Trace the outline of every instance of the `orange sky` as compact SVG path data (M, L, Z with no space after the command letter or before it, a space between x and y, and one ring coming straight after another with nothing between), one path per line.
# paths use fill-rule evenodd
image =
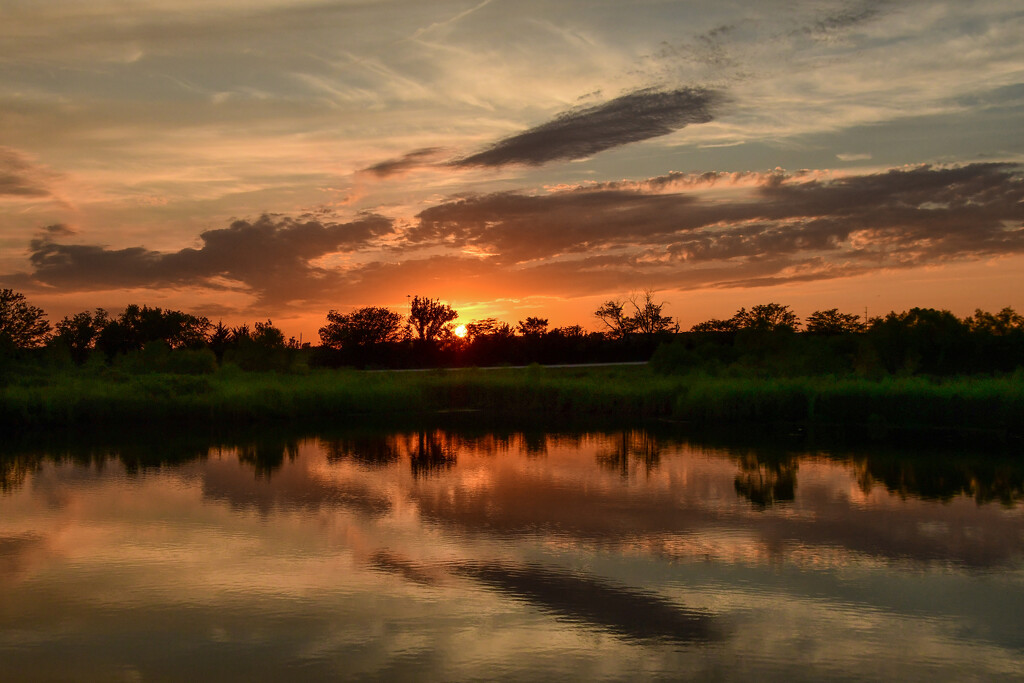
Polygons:
M1024 310L1024 71L1023 18L1009 0L972 3L769 2L741 8L708 2L554 3L381 1L370 5L266 0L250 3L180 0L21 3L1 1L0 55L0 285L22 291L52 319L99 305L115 312L130 302L181 309L233 323L271 318L290 335L313 339L328 310L380 304L403 310L409 293L445 299L467 320L492 316L511 322L532 315L597 329L592 313L602 301L649 288L685 326L769 300L792 305L801 317L824 307L874 315L919 305L948 308L960 315L1010 306Z

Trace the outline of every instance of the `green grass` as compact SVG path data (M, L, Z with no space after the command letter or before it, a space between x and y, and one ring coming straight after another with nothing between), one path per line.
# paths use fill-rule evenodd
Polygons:
M319 370L301 374L249 373L227 368L210 375L126 374L113 370L83 370L11 378L0 390L0 424L30 430L90 424L119 424L167 421L211 424L304 420L357 420L365 416L384 418L451 410L478 410L505 415L544 418L585 418L668 419L699 424L715 422L798 422L869 426L874 429L914 427L1021 432L1024 421L1024 374L1000 377L911 378L808 377L778 378L657 375L645 367L559 368L530 367L521 369L408 372L370 372Z

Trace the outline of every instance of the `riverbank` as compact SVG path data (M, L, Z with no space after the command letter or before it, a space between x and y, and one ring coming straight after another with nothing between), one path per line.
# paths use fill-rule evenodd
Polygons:
M468 370L403 373L318 370L302 374L246 373L228 367L210 375L128 374L107 370L15 377L0 389L0 422L8 429L33 430L104 424L119 425L145 423L245 424L264 421L357 420L368 417L391 418L428 412L476 410L527 418L593 418L666 419L697 424L721 422L836 424L863 427L884 434L888 429L919 428L992 431L1020 435L1024 421L1024 376L931 378L917 377L875 379L821 376L774 378L694 375L658 375L646 367L546 368L536 366L499 372Z

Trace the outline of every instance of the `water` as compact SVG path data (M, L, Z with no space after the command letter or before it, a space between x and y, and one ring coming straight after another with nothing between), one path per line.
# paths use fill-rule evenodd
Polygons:
M701 442L639 430L562 434L418 430L387 433L370 430L315 436L208 440L188 433L91 445L10 448L0 456L0 680L167 680L468 679L957 680L1024 680L1024 462L1004 454L846 451Z

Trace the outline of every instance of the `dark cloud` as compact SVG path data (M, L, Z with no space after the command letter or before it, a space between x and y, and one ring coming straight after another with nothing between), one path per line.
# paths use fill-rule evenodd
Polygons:
M408 236L410 245L440 244L492 254L496 263L546 270L579 269L585 260L602 254L636 275L665 277L664 284L710 286L768 278L808 279L834 277L869 268L904 267L1024 252L1024 182L1019 167L1003 164L978 164L952 168L922 167L820 181L807 173L756 175L759 185L744 197L730 201L697 200L697 194L678 191L726 180L719 174L682 177L676 173L642 183L618 183L536 196L507 193L460 199L424 210ZM611 278L613 266L605 262L600 269ZM731 178L752 180L750 175Z
M224 280L246 286L264 301L287 301L301 296L328 275L329 271L310 265L312 260L330 253L356 251L393 230L391 220L375 215L365 215L352 222L334 223L265 215L254 221L237 220L227 228L210 230L200 234L203 246L170 253L155 252L141 247L110 249L101 246L60 244L48 236L32 240L30 260L34 270L32 276L37 283L71 290L194 285L225 288Z
M45 197L51 194L49 190L43 173L29 162L21 155L11 149L0 147L0 196L33 198L38 197Z
M417 216L419 223L406 235L410 243L442 243L457 247L472 247L493 254L501 263L514 263L553 256L563 253L580 253L613 244L630 243L656 235L673 233L679 228L679 216L696 202L692 197L680 195L656 195L633 191L610 190L565 192L541 196L501 193L459 200L429 208Z
M810 172L753 174L672 174L643 181L596 184L539 195L501 193L455 199L423 210L409 227L397 233L389 219L370 214L348 224L265 216L201 234L202 247L162 254L139 247L115 250L98 246L62 244L49 234L31 243L32 283L68 290L173 286L229 287L251 291L264 305L331 300L334 307L398 300L417 290L457 300L478 301L535 295L582 296L644 287L664 288L751 287L843 277L877 271L1024 254L1024 174L1018 165L975 164L958 167L921 166L859 176L831 177ZM341 269L315 264L322 255L377 247L373 261L351 262Z
M71 236L77 234L77 231L65 224L53 224L43 227L39 232L44 236L54 237Z
M422 166L439 155L440 148L431 147L417 150L408 153L399 158L384 161L362 170L361 173L372 175L379 178L385 178L401 174Z
M684 88L671 91L643 90L627 94L603 104L568 112L549 122L498 142L488 149L451 163L456 167L481 166L495 167L510 164L540 165L553 161L580 159L619 146L668 134L689 124L706 123L713 120L714 109L722 102L723 96L717 91L698 88Z

